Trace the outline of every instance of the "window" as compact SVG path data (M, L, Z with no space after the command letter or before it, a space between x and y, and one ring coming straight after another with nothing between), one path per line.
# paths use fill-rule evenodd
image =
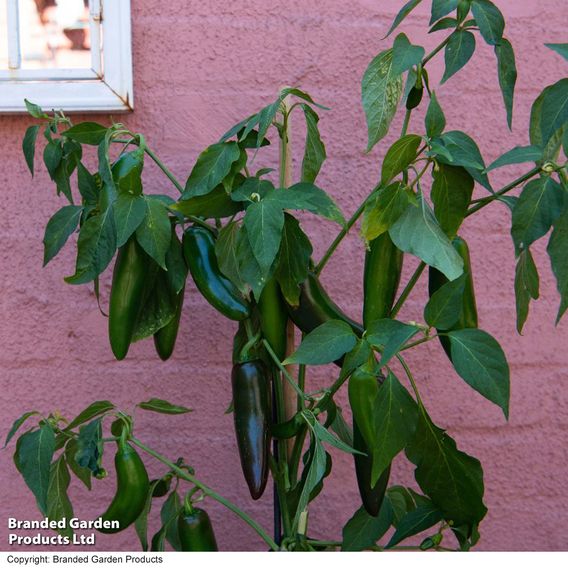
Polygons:
M127 111L133 109L130 0L0 0L0 112L25 112L24 99L28 99L46 109L62 109L66 111L92 111L107 112Z

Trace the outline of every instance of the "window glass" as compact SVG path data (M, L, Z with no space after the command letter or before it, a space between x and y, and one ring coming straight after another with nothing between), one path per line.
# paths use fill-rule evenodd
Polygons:
M8 51L7 28L7 11L6 0L0 0L0 70L4 70L8 68Z

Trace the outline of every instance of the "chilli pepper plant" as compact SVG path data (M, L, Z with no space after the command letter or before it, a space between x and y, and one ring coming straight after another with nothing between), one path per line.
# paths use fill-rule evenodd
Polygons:
M59 414L26 413L13 424L7 442L32 418L40 420L17 439L14 459L42 514L57 520L74 514L67 492L72 473L90 489L93 478L103 478L102 451L116 444L117 495L99 519L102 532L116 532L134 524L144 549L217 550L216 537L201 501L216 500L241 517L273 550L394 549L404 539L428 531L420 549L471 548L479 539L478 527L486 514L482 464L459 449L450 435L433 422L419 394L420 384L405 361L408 351L431 341L440 342L458 377L508 415L510 380L507 360L496 339L479 327L468 246L459 232L464 221L498 202L511 210L516 267L515 288L518 332L527 319L530 301L539 297L539 277L531 252L533 243L550 233L547 250L561 297L558 321L568 306L568 183L565 160L568 147L568 78L546 87L533 103L529 128L530 146L516 146L487 167L475 141L463 131L446 129L446 120L427 70L432 58L444 54L443 85L469 61L479 40L493 47L509 128L512 122L513 97L517 75L513 47L504 35L505 22L499 9L489 0L432 1L431 30L444 38L430 54L399 32L390 48L373 57L362 78L362 103L368 126L368 152L384 138L399 107L405 112L401 135L386 152L376 184L348 220L316 180L327 154L317 126L324 107L299 88L282 89L275 101L238 123L199 155L185 183L181 184L140 135L120 124L74 123L61 112L47 113L28 101L28 111L38 122L26 131L22 151L33 175L38 133L44 134L43 161L60 197L68 202L47 221L44 265L77 233L76 273L64 278L68 284L93 286L98 300L100 275L114 262L108 321L110 346L117 360L126 357L131 343L152 336L159 357L166 360L174 351L186 285L196 287L210 305L236 324L231 379L234 423L243 474L253 500L264 494L270 474L275 484L275 535L200 480L183 459L171 461L135 436L133 417L106 401L96 401L70 422ZM311 539L307 511L333 470L330 450L352 453L360 497L339 541ZM361 323L348 318L322 287L319 276L339 244L360 219L365 269ZM295 215L299 210L318 215L341 227L322 258L314 259L311 242ZM295 113L305 119L306 135L300 179L289 180L289 123ZM154 161L180 194L178 199L144 192L142 171L147 160ZM429 299L414 323L396 318L415 286L428 286ZM414 467L419 493L390 479L391 463L402 452ZM526 173L501 188L494 188L488 174L503 165L527 163ZM316 393L306 388L309 366L330 364L334 379ZM166 497L161 509L162 528L149 541L146 530L153 500ZM181 415L189 410L158 398L138 404L142 409ZM261 166L264 147L276 141L280 147L279 172ZM163 477L149 481L141 454L165 465ZM418 267L399 290L403 261L409 254L419 259ZM346 388L353 424L346 423L335 395ZM422 0L411 0L401 9L387 35L391 34ZM568 44L549 44L552 57L568 58ZM426 107L424 127L410 118L419 105ZM99 164L90 172L82 158L91 150ZM294 346L294 327L301 331L301 342ZM476 183L483 197L473 198Z

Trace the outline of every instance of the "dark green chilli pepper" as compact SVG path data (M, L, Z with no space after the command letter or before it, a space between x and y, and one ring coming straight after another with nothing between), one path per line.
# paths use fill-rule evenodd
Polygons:
M310 272L307 278L300 286L300 292L299 305L296 307L288 305L288 314L296 326L304 333L309 333L322 324L333 319L344 321L350 325L355 333L361 338L364 330L362 325L348 317L331 299L324 289L316 275Z
M362 503L368 514L375 517L379 514L384 498L388 484L391 466L389 465L386 470L382 473L375 485L371 487L372 459L369 455L369 451L364 441L359 429L354 420L353 427L353 448L367 455L354 454L355 468L358 487Z
M270 443L271 402L270 389L270 371L263 361L258 360L234 364L232 371L232 387L235 430L242 469L246 481L253 499L259 499L262 495L267 484Z
M193 226L185 231L183 239L184 255L194 281L200 292L211 305L228 318L234 320L244 320L250 316L250 307L231 281L222 274L219 268L215 252L215 243L213 233L204 227L198 226Z
M424 92L423 86L419 87L413 86L410 91L407 98L406 105L406 110L411 110L419 106L423 96L423 90Z
M101 515L102 521L118 521L119 528L101 528L99 532L108 533L115 533L123 530L132 524L143 511L150 487L149 480L144 464L135 449L127 443L120 441L115 458L115 466L117 477L117 487L115 495L106 512Z
M176 304L176 311L174 316L170 322L165 326L157 331L154 335L154 342L156 350L160 358L165 361L172 355L174 349L179 328L184 299L185 285L175 298Z
M263 289L258 302L258 306L262 335L268 342L280 361L282 361L286 358L287 340L287 328L288 316L285 304L277 281L273 278L268 281Z
M136 241L135 236L131 236L125 245L119 250L114 267L109 310L109 337L112 350L118 360L124 359L127 354L141 309L146 288L149 278L151 260Z
M464 264L464 271L466 274L466 282L463 297L462 311L458 322L453 326L451 330L443 330L448 331L469 328L478 328L478 318L473 280L469 250L466 241L457 235L453 240L452 244L463 260ZM429 268L429 291L430 297L442 286L448 282L447 278L435 268ZM448 357L451 362L451 345L448 336L439 336L440 341Z
M191 512L182 511L178 518L178 529L181 551L186 552L214 552L219 551L210 518L206 511L200 508L192 507Z
M389 317L392 309L400 281L403 261L403 253L395 246L387 231L370 242L370 248L365 257L363 323L366 328L375 320Z

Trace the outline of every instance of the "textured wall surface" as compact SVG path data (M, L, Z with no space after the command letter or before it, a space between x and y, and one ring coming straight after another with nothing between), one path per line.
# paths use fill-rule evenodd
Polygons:
M0 432L6 432L15 418L30 408L73 416L94 399L109 399L128 412L138 402L156 396L195 408L192 414L173 418L136 411L138 436L173 459L182 454L196 470L198 476L270 527L272 502L269 490L259 502L251 503L240 471L230 415L223 414L230 401L230 361L233 326L216 313L189 283L176 353L166 364L157 359L151 340L134 345L125 362L114 361L109 347L106 326L89 286L70 287L61 278L73 272L73 247L69 247L46 268L42 269L42 234L48 218L60 205L42 165L32 183L19 148L29 117L0 117L0 185L4 199L0 214L0 255L2 298L0 305ZM136 111L121 118L132 130L140 131L180 179L184 181L198 153L236 122L273 99L280 85L299 85L332 109L319 122L329 155L319 180L349 216L377 180L382 155L400 130L401 117L397 116L390 135L369 155L364 154L366 131L360 100L360 79L370 59L391 43L380 40L403 1L393 0L233 1L174 0L164 3L132 0ZM497 203L466 222L461 232L470 241L481 326L501 341L512 367L511 419L506 423L499 409L471 390L455 375L438 344L422 346L411 357L421 391L435 421L454 436L460 448L480 458L485 467L487 517L481 525L480 550L567 550L568 496L565 486L568 424L567 353L568 321L554 327L558 299L543 242L534 247L541 276L541 300L533 306L523 337L515 333L513 282L514 254L509 231L509 211ZM527 144L530 105L541 89L566 73L565 63L542 43L563 41L568 19L564 0L499 0L508 22L506 32L516 49L519 72L513 134L507 130L492 50L479 39L478 48L467 68L437 91L451 129L462 129L478 140L487 163L516 144ZM342 526L355 510L358 498L350 456L333 451L334 471L311 513L311 535L339 538ZM355 231L343 243L322 277L330 292L355 317L361 310L363 246ZM1 452L0 549L8 550L5 517L40 518L33 499L13 466L12 447ZM254 532L216 502L207 501L222 549L266 549ZM95 482L92 494L74 482L71 491L79 518L93 518L105 508L115 481ZM429 2L425 2L401 27L414 42L433 48L445 32L426 35ZM315 257L320 256L337 231L337 226L305 217L305 227L314 241ZM98 535L97 550L137 550L138 544L133 528L115 536ZM400 316L404 319L420 319L425 295L423 280ZM145 170L145 191L175 192L150 163ZM399 458L392 474L395 483L413 484L412 469ZM491 175L496 188L526 171L514 165ZM310 387L331 383L337 370L326 366L308 378ZM431 85L438 85L444 67L435 60L430 67ZM422 132L422 110L412 118L411 131ZM109 273L103 282L103 303L108 299ZM258 165L275 165L270 153ZM148 462L153 475L162 470L156 463ZM404 273L408 275L416 263L410 258ZM112 451L104 459L110 467Z

